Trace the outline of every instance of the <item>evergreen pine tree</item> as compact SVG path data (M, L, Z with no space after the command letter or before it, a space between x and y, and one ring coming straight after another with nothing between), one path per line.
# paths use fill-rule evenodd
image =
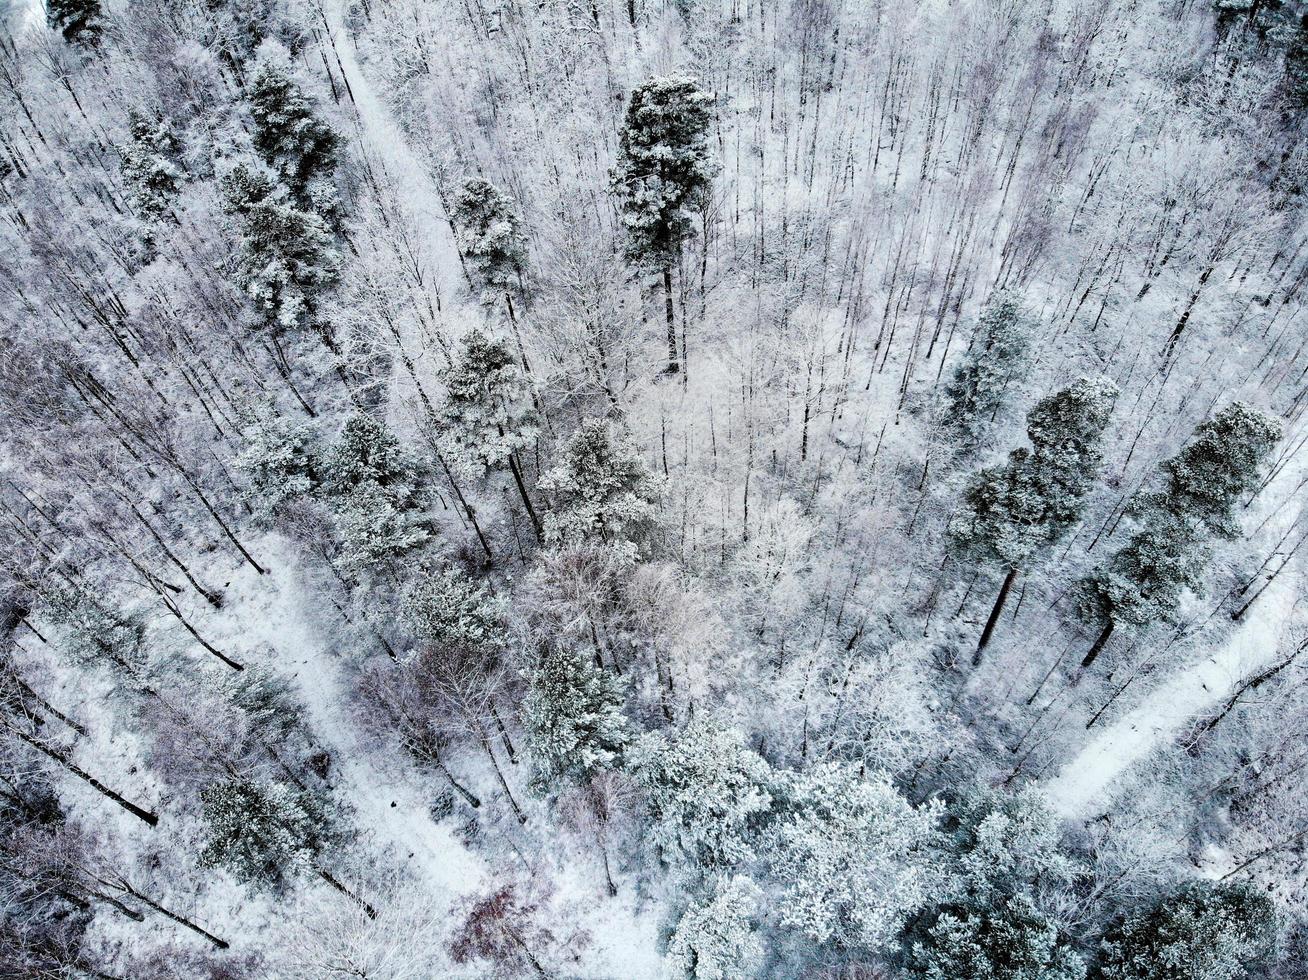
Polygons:
M1197 428L1190 444L1160 466L1164 485L1160 491L1140 495L1131 507L1140 525L1124 547L1079 583L1081 618L1099 628L1099 634L1081 663L1084 669L1092 665L1118 625L1142 626L1173 621L1185 591L1199 592L1210 555L1208 538L1236 538L1240 532L1233 513L1238 501L1257 486L1261 467L1281 436L1280 420L1240 402L1235 402Z
M487 471L507 467L511 473L533 527L539 536L540 523L526 486L518 452L534 442L537 432L536 417L525 380L507 345L473 328L462 338L457 360L440 374L448 392L441 410L446 424L443 440L453 463L469 475L481 476Z
M510 319L515 318L512 297L521 293L526 263L526 240L520 229L520 218L510 198L495 185L481 178L472 178L467 181L455 199L452 209L452 217L458 233L459 248L469 266L473 285L489 300L505 299Z
M45 0L47 21L51 28L60 32L66 42L89 48L99 44L103 28L103 10L99 0Z
M422 577L410 590L405 600L404 609L414 634L424 642L474 651L487 651L497 649L503 642L503 604L494 598L485 585L474 581L457 569L449 568Z
M773 773L766 761L745 746L741 733L697 718L671 740L659 733L648 734L637 740L625 755L625 765L645 790L653 821L649 835L668 860L677 855L690 862L711 867L729 866L749 861L756 855L756 836L773 809Z
M105 664L117 669L134 670L144 663L146 656L144 645L145 626L139 617L112 607L81 588L66 587L54 590L47 597L46 615L62 629L65 651L74 662L85 664Z
M619 160L614 185L620 197L623 221L627 231L627 257L637 268L662 271L667 321L670 373L679 369L674 319L671 270L679 258L684 241L693 233L693 209L703 203L713 174L708 139L712 99L692 78L679 77L655 77L633 90L620 137Z
M1027 430L1033 449L1014 449L1005 466L981 469L966 492L963 507L949 523L952 552L961 559L999 566L1006 572L1003 584L978 643L973 663L979 664L1018 572L1039 552L1060 540L1080 519L1083 495L1090 489L1102 459L1100 442L1119 389L1107 379L1082 379L1071 386L1040 401L1027 415Z
M904 918L921 908L940 885L928 850L937 839L938 807L914 808L881 773L866 781L855 769L834 763L823 763L795 777L785 796L785 811L769 835L767 851L775 877L782 883L781 920L820 944L833 940L843 946L860 946L875 950L897 932Z
M1144 914L1133 916L1107 934L1103 942L1097 980L1239 980L1263 976L1277 938L1276 916L1270 900L1251 886L1198 883L1186 886Z
M669 941L666 960L669 975L677 980L749 980L757 975L763 964L764 948L760 935L754 930L752 922L757 913L761 890L746 876L737 875L717 880L705 900L691 902L682 915Z
M322 460L323 485L346 547L341 564L358 568L372 566L390 559L427 540L429 522L422 510L418 492L416 460L402 448L393 434L370 416L361 412L349 417L339 438Z
M259 513L270 514L289 501L305 496L317 489L319 482L316 437L316 429L307 422L296 422L274 415L271 419L255 425L246 448L237 460L237 466L248 476L249 482L244 496Z
M154 226L172 216L172 209L183 180L183 172L177 161L180 149L166 119L151 122L144 116L134 111L129 116L130 139L119 148L123 178L135 213L145 226L143 237L147 249L152 255L154 242Z
M255 304L266 324L276 330L288 331L312 324L317 293L336 281L339 258L328 229L319 215L296 206L286 188L267 174L247 165L239 165L222 179L223 209L235 218L241 231L241 244L236 259L236 279Z
M523 706L523 715L528 736L528 748L535 767L534 782L542 789L561 777L581 782L599 770L612 767L631 738L627 720L622 711L622 692L613 677L577 648L563 645L552 645L543 650L530 678L530 688Z
M961 442L966 446L973 445L1004 403L1009 389L1025 370L1030 327L1020 300L1012 293L1001 293L991 299L979 317L972 345L963 357L946 389L945 423L956 431Z
M212 783L202 790L200 796L207 833L207 840L200 856L201 863L210 867L225 867L241 880L266 885L278 885L313 867L315 857L326 841L328 830L326 816L321 804L307 792L278 783L260 785L247 780Z
M1308 13L1303 13L1287 39L1284 58L1284 79L1283 84L1286 101L1292 111L1301 113L1308 109Z
M963 906L937 910L918 930L904 960L907 976L921 980L1083 980L1087 973L1084 961L1059 935L1058 926L1037 909L1030 898L1021 894L1003 897L991 906L982 908Z
M563 462L545 474L539 484L541 489L553 497L553 506L544 519L544 538L550 544L571 544L598 540L634 551L637 543L653 526L660 487L627 436L601 418L585 420L564 449Z
M261 46L248 86L250 111L254 122L253 142L262 159L273 169L295 197L299 205L326 216L334 210L334 197L330 185L337 163L339 136L316 114L314 104L294 79L286 53L279 45L268 43Z

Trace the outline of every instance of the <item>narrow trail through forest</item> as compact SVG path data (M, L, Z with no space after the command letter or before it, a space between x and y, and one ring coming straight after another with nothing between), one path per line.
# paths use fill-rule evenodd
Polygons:
M278 561L250 603L263 606L256 611L244 607L240 621L270 624L270 644L280 657L273 668L297 685L314 738L332 754L328 780L335 786L337 798L357 809L353 824L380 848L392 850L396 866L407 868L427 883L431 894L455 897L476 887L483 874L480 861L445 827L431 819L429 794L400 766L376 767L377 753L370 749L357 719L349 715L350 684L341 654L332 655L310 616L299 580L300 571L294 563Z
M1275 578L1220 648L1198 662L1181 668L1163 681L1136 706L1089 738L1082 748L1044 787L1056 811L1068 818L1088 818L1105 809L1119 779L1154 750L1183 731L1187 723L1229 699L1242 681L1270 664L1278 655L1282 635L1301 594L1302 564L1292 559L1293 563ZM1301 521L1302 504L1281 507L1260 536L1264 541L1277 541L1285 531ZM1300 464L1286 467L1266 489L1267 500L1282 501L1301 480L1304 467Z
M343 3L338 0L329 0L321 7L330 32L330 41L340 70L344 73L361 133L357 145L366 149L369 165L381 167L390 178L398 197L395 203L413 219L426 259L424 272L435 279L439 295L445 300L461 285L461 272L452 230L444 215L437 212L441 196L429 170L410 144L403 130L361 66L356 48L344 21Z

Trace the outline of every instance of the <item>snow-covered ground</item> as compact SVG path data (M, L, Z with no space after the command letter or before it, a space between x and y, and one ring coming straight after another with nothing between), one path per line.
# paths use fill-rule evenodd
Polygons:
M1221 646L1199 662L1180 665L1133 708L1090 737L1079 753L1044 786L1056 810L1068 818L1090 818L1108 809L1116 783L1128 770L1179 734L1188 722L1227 700L1243 680L1268 666L1277 657L1282 635L1303 593L1301 564L1296 560L1279 574ZM1302 478L1303 464L1286 466L1264 492L1273 507L1279 505ZM1302 505L1279 507L1259 537L1272 543L1300 520Z

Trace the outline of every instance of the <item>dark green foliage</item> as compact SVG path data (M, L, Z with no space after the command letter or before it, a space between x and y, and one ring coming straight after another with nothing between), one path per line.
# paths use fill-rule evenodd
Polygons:
M376 565L421 543L430 536L418 489L416 460L406 452L388 429L365 413L357 413L349 418L338 440L322 461L323 484L346 547L340 561L346 565L360 567Z
M518 360L503 341L494 339L474 328L461 338L456 362L439 374L447 388L447 395L441 409L447 427L443 437L452 458L464 469L478 475L505 466L513 454L530 445L535 440L537 419Z
M1165 483L1160 491L1141 495L1131 507L1140 525L1124 547L1081 582L1079 610L1085 621L1102 626L1119 622L1136 626L1172 621L1185 590L1200 591L1210 556L1208 537L1234 538L1240 533L1232 512L1239 500L1257 486L1261 466L1281 435L1280 421L1237 401L1197 428L1192 442L1160 467Z
M955 430L966 445L974 443L1002 406L1012 384L1025 369L1029 328L1020 301L1013 295L1001 294L990 301L979 317L973 341L946 388L947 403L944 416L946 424Z
M200 793L208 837L199 859L208 867L222 866L244 881L268 885L279 885L312 866L316 855L326 842L328 831L326 815L320 803L307 792L279 783L260 785L245 780L210 784Z
M952 907L940 909L919 925L904 963L908 976L925 980L1083 980L1087 969L1081 957L1060 937L1058 927L1024 895L1004 897L989 908Z
M526 241L520 230L520 219L511 199L492 183L480 178L473 178L466 182L456 198L452 210L453 221L458 231L459 247L469 267L474 286L486 292L492 300L498 294L520 291L526 262Z
M632 543L649 529L653 522L659 487L628 437L602 419L587 419L574 434L564 449L562 463L549 471L540 482L540 488L553 496L554 506L544 519L544 538L549 543L578 543L597 540L607 543Z
M48 597L47 616L62 629L65 653L76 662L86 664L104 664L119 669L134 670L144 662L144 623L136 616L101 602L85 590L71 588L55 589Z
M1284 88L1286 101L1292 110L1301 113L1308 108L1308 12L1300 16L1297 23L1292 30L1287 32L1288 36L1285 48L1284 65Z
M405 600L405 611L415 636L423 642L473 651L492 651L504 643L503 608L486 587L453 568L423 576L414 584Z
M947 851L954 894L916 919L902 941L907 974L923 980L1078 980L1085 976L1085 964L1061 935L1057 922L1038 904L1036 896L1070 883L1081 871L1062 851L1059 823L1038 791L1012 793L988 789L968 796L951 806Z
M1161 465L1168 482L1163 492L1167 508L1198 522L1212 535L1230 539L1238 537L1240 532L1232 514L1237 501L1257 487L1261 465L1281 438L1283 427L1279 420L1241 402L1234 402L1219 414L1199 426L1192 441L1174 457Z
M336 168L339 138L331 128L316 115L314 106L293 78L288 64L274 53L265 51L251 77L249 85L249 104L254 123L254 144L261 157L278 175L302 205L313 204L316 211L323 212L331 209L330 193L325 184L330 181Z
M336 281L338 257L328 228L321 217L312 210L303 210L293 201L286 188L267 174L246 165L237 166L222 179L224 210L236 218L241 232L241 245L236 258L235 276L270 328L288 331L313 324L317 293Z
M1275 912L1269 899L1251 886L1194 883L1167 898L1143 915L1133 916L1107 934L1103 942L1098 980L1238 980L1262 976L1274 951L1277 932Z
M1079 613L1086 621L1093 624L1103 624L1110 621L1138 627L1173 622L1185 591L1201 592L1211 553L1210 548L1194 535L1192 524L1164 508L1150 510L1143 524L1108 562L1083 579L1079 586Z
M98 45L101 40L103 11L99 0L45 0L47 20L50 27L60 32L67 42L89 48Z
M270 419L254 426L248 445L236 462L250 480L245 494L255 508L263 514L273 513L284 504L313 492L319 485L316 432L311 424L293 422L274 414Z
M632 91L622 131L615 188L620 195L623 221L628 233L627 258L638 265L660 269L674 262L683 242L692 232L693 209L700 206L714 172L709 159L708 134L712 97L688 77L653 78Z
M543 651L530 678L530 689L522 709L528 736L528 747L535 767L534 782L540 789L547 789L560 777L581 781L599 770L613 766L632 737L622 709L622 695L618 684L608 673L595 664L591 655L569 646L553 646Z
M1037 551L1061 539L1080 519L1082 497L1090 488L1101 461L1100 440L1117 395L1117 387L1107 380L1083 380L1041 401L1028 414L1028 435L1034 448L1013 450L1006 465L980 471L966 492L963 509L949 522L954 555L969 561L979 561L1009 569L1020 567Z
M177 161L181 150L166 119L150 120L135 111L129 115L129 141L119 148L122 173L135 214L147 225L146 244L152 247L154 234L150 226L169 218L183 180L183 172Z

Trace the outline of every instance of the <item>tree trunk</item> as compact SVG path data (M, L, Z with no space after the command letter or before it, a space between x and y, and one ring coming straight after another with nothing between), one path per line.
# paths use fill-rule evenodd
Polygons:
M1018 568L1014 567L1009 569L1003 581L1000 591L984 628L973 656L972 663L973 667L979 666L982 660L983 653L990 641L1012 586L1019 572Z
M62 753L45 745L25 732L11 726L6 726L20 739L58 763L108 798L153 828L158 822L157 815L132 803L100 782L75 764Z
M1085 669L1090 667L1100 654L1110 638L1115 626L1114 622L1110 619L1090 648L1081 663L1081 668Z
M674 318L674 305L672 289L672 274L670 265L665 265L663 269L663 285L665 297L665 306L669 353L669 362L666 373L673 374L678 373L679 369L678 351Z
M149 897L139 892L125 881L122 886L126 893L161 915L204 937L218 949L225 950L229 948L229 943L219 938L185 917L164 907Z
M369 918L375 920L377 916L377 910L365 900L350 890L326 870L320 867L315 867L315 871L322 880L336 890L349 898L361 907Z
M438 757L433 760L436 767L445 777L455 791L474 809L480 808L482 802L473 793L456 780L442 761Z
M527 819L516 800L505 778L502 770L494 754L486 734L481 732L479 739L484 750L490 759L495 773L505 793L509 803L519 823L523 825L527 824Z
M518 461L515 454L510 454L508 462L518 490L523 501L538 542L542 539L540 522L528 494Z

